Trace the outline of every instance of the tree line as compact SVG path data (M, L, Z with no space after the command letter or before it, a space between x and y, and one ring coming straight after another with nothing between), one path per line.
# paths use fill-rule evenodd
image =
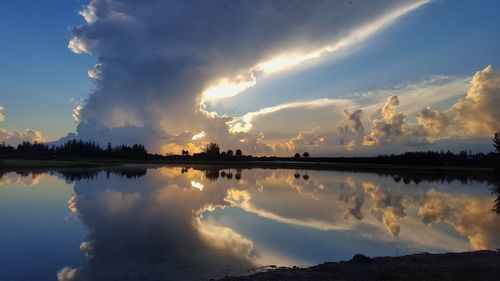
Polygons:
M62 159L85 158L112 159L147 159L155 156L156 155L149 154L144 145L140 144L136 144L129 146L125 145L113 146L110 142L105 148L93 141L71 140L61 145L51 145L40 143L23 142L15 147L8 145L4 143L0 143L0 158L6 159L8 158L31 159Z
M222 151L217 143L208 143L202 152L191 154L187 150L183 150L181 155L173 155L163 156L155 154L150 154L142 144L112 146L110 142L105 148L93 141L71 140L61 145L52 145L41 143L24 142L14 147L0 142L0 158L6 159L10 158L29 159L65 159L86 158L109 159L137 159L141 160L150 159L181 160L212 160L251 161L256 160L261 161L286 160L290 161L350 163L383 164L405 164L435 166L439 165L462 166L472 166L495 167L500 168L500 131L493 136L493 145L496 151L485 154L462 151L460 153L428 151L414 152L407 152L400 154L386 154L373 157L311 157L308 152L298 153L290 157L260 156L244 155L241 149Z

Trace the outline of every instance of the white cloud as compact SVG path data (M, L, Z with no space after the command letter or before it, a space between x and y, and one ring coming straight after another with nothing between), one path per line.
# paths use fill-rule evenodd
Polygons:
M4 108L1 106L0 107L0 123L4 122L5 121L5 117L3 113Z
M393 10L366 24L356 28L343 37L339 38L333 42L330 42L326 45L314 50L305 51L295 50L293 52L280 54L267 60L258 63L248 71L250 78L245 80L238 79L236 81L222 81L215 86L211 87L201 94L203 97L202 102L228 98L239 94L248 88L254 86L257 82L256 75L272 73L289 69L300 65L306 62L320 58L328 54L338 52L345 49L351 48L372 36L395 21L402 16L416 9L429 2L429 0L421 0L409 5L400 7Z
M73 112L72 116L74 120L75 123L77 124L81 122L81 115L80 113L82 109L82 107L81 105L77 105L73 110Z
M476 72L471 82L471 87L468 92L466 97L453 105L452 110L454 117L454 121L465 135L476 136L490 136L496 131L500 129L500 72L495 72L490 65L481 71Z
M257 111L247 113L240 117L233 118L228 124L232 132L250 132L255 125L253 123L258 123L255 130L260 131L265 130L268 126L272 130L278 127L290 127L294 128L294 132L297 132L298 119L306 119L321 122L325 121L317 116L313 116L313 114L320 115L334 111L339 112L342 107L349 107L353 105L352 101L348 100L323 98L319 99L306 101L287 103L261 109ZM269 123L279 119L281 126ZM280 122L287 120L289 122Z
M90 54L89 46L88 45L85 41L80 38L75 36L70 40L68 44L68 48L73 52L77 54Z
M428 107L423 109L418 113L417 118L417 122L429 136L434 137L440 137L444 135L446 129L450 123L450 118L444 113L440 111L436 111L431 109Z
M80 15L83 16L87 23L90 24L95 23L98 19L98 18L96 14L96 9L94 5L93 7L93 2L91 2L91 3L84 8L84 9L79 12Z
M27 129L23 132L13 131L9 131L5 129L0 127L0 143L4 142L9 145L16 145L24 141L35 142L42 142L45 140L42 135L42 132L37 130L31 129ZM3 113L4 108L0 105L0 124L5 121L5 116Z
M57 280L60 281L75 281L78 275L78 269L70 267L65 267L63 268L57 272Z
M380 116L371 121L371 132L366 136L363 144L368 146L377 145L384 145L390 143L397 143L400 139L409 135L413 135L413 130L409 124L405 121L406 115L402 112L397 111L397 107L399 106L399 98L396 96L390 96L380 111Z
M453 144L446 147L445 141L450 137L444 130L441 138L429 133L432 127L436 133L442 129L439 124L429 122L424 124L423 119L434 114L436 117L447 118L443 115L426 108L431 105L444 105L456 102L462 96L466 94L470 79L461 77L434 76L424 80L365 92L346 95L344 99L319 99L281 104L265 108L233 118L228 124L233 132L264 133L265 137L261 141L272 146L274 154L290 155L297 151L309 151L316 155L347 155L370 153L402 152L409 149L432 149L440 139L439 149L457 149L458 145ZM367 146L362 146L364 139Z
M444 138L452 136L481 137L490 137L495 132L500 129L500 98L500 72L495 72L491 66L487 66L484 70L477 71L470 82L470 87L465 97L452 105L449 109L441 111L426 108L421 111L418 116L418 122L430 136Z
M95 81L95 80L99 80L101 79L102 71L102 64L96 64L88 70L88 74L89 78Z

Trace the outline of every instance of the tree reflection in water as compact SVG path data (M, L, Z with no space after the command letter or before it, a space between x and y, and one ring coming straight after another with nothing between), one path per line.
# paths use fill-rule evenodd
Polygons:
M151 169L63 170L50 172L74 184L74 194L67 206L86 227L88 234L79 247L88 259L88 263L80 268L64 267L59 272L59 280L192 280L214 278L229 274L247 273L248 269L263 264L288 264L307 263L312 248L320 252L314 255L322 262L326 254L333 260L351 257L355 251L371 255L395 254L392 250L404 253L423 251L463 251L467 249L492 249L500 247L500 218L492 210L499 214L500 188L495 176L436 175L425 173L380 173L269 169L239 169L207 166ZM5 173L1 181L11 181L13 176L32 179L38 177L39 172Z
M493 187L491 189L491 194L495 196L494 205L492 211L497 212L495 213L500 214L500 183L495 183Z

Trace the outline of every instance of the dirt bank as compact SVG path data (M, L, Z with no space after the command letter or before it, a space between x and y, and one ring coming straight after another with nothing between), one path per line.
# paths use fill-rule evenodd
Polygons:
M474 252L437 254L428 254L424 253L398 257L385 257L369 258L358 254L349 261L344 261L336 263L330 262L307 268L279 268L242 277L226 277L219 280L225 281L274 280L299 281L306 280L313 281L317 280L368 281L396 280L409 281L437 280L442 281L466 281L496 281L500 280L500 251L478 251Z

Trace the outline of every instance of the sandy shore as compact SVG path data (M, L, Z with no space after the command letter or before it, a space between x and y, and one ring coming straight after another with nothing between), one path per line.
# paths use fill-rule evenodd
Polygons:
M500 281L500 251L477 251L475 252L436 254L416 254L398 257L385 257L369 258L361 255L353 257L350 261L330 262L307 268L279 268L241 277L224 277L218 281L247 281L251 280L260 281L268 280L299 281L333 280L344 281L379 281L386 280L421 281L425 280L454 281Z

